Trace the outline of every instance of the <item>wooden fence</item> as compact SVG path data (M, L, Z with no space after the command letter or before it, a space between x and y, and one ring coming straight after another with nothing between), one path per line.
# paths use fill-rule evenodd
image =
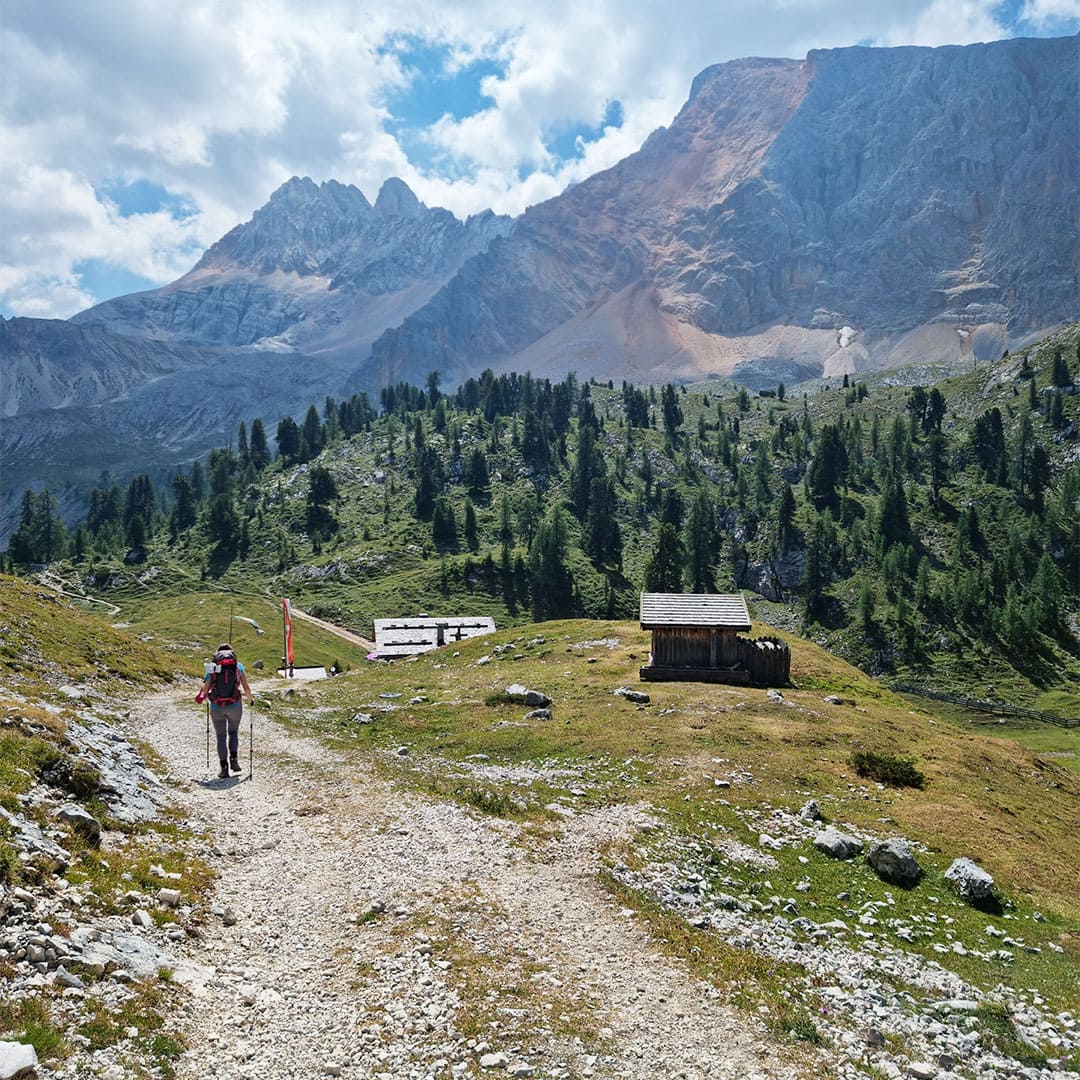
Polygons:
M1080 717L1067 718L1044 712L1026 709L1001 702L966 698L961 696L901 683L894 683L889 686L892 691L953 703L965 708L990 713L1038 720L1067 728L1080 726Z
M790 647L780 639L772 636L753 639L741 637L737 638L739 654L739 662L749 671L751 683L766 686L788 686L790 677Z

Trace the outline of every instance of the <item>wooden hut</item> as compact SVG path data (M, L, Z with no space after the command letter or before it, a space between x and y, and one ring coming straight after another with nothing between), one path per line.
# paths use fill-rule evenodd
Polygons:
M653 681L671 681L676 680L768 685L786 685L789 677L790 651L786 644L774 638L751 639L740 637L739 632L750 632L751 623L744 598L739 594L675 594L643 593L641 597L640 628L653 631L650 663L640 669L640 678Z

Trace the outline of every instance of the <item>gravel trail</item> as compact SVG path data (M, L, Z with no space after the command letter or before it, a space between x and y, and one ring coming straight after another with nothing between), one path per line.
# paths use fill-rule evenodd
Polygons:
M637 917L615 904L596 879L598 846L635 823L627 810L573 817L558 842L534 851L518 826L398 789L373 773L360 756L345 762L316 740L288 733L256 706L254 776L212 781L205 767L202 714L176 692L146 698L139 727L179 783L177 799L207 838L203 855L221 871L213 912L185 959L206 968L207 980L190 998L184 1020L189 1048L178 1064L178 1077L300 1077L415 1078L469 1076L672 1078L792 1078L800 1073L784 1061L762 1028L722 1004L718 993L657 949ZM240 758L247 762L247 716Z

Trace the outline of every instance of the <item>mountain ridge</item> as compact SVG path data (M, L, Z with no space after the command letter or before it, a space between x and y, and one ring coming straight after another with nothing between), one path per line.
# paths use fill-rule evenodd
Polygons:
M819 50L801 60L745 59L715 65L700 72L680 113L627 158L512 220L486 211L461 221L445 210L426 207L400 179L387 180L372 204L355 186L293 176L252 217L213 244L187 275L159 289L106 301L69 320L94 346L83 349L45 323L26 320L6 329L3 450L25 434L35 408L98 410L102 440L113 439L106 402L139 399L139 439L177 427L177 386L207 368L206 355L244 375L245 386L218 379L213 419L184 406L182 427L192 458L241 418L269 421L304 406L288 395L294 369L319 398L379 389L402 379L420 383L436 370L447 388L485 368L648 382L730 376L759 387L933 359L955 366L993 359L1070 320L1080 308L1080 211L1068 194L1080 186L1072 135L1080 125L1076 97L1077 37L937 48ZM5 478L6 521L23 487L39 485L51 466L29 454ZM76 372L79 392L60 393L55 372ZM100 367L110 355L125 372L104 380Z

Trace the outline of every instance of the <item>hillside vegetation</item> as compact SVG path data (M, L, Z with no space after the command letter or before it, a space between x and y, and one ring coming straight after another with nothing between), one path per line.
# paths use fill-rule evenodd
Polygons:
M633 617L639 590L748 590L759 596L762 617L818 641L871 673L965 694L1080 716L1077 604L1080 571L1077 360L1080 326L997 362L934 384L932 368L750 396L746 389L719 382L642 389L485 374L444 395L434 373L423 389L402 384L384 390L379 411L363 396L310 408L302 425L285 418L275 428L276 457L262 421L157 492L147 477L94 492L88 517L69 538L50 508L48 493L28 497L8 555L13 567L52 562L75 588L108 597L177 595L212 588L248 595L291 596L298 605L369 634L373 618L428 611L483 610L503 626L551 616Z

